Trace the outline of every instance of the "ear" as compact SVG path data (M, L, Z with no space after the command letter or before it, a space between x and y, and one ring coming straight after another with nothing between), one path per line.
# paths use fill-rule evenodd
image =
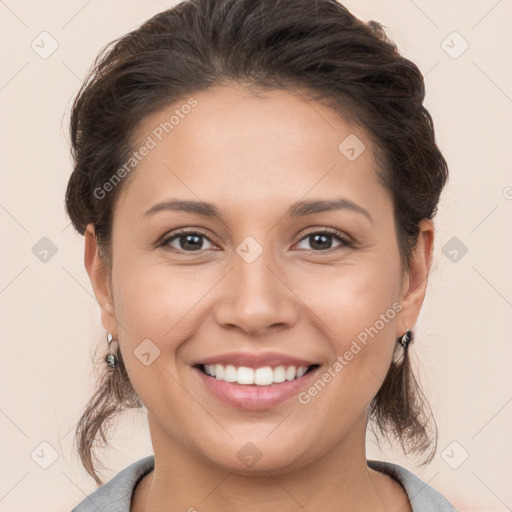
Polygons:
M93 223L87 225L85 233L85 248L84 263L92 285L95 296L100 306L102 324L106 331L112 334L114 338L117 338L115 314L110 285L110 277L109 272L102 258L100 257Z
M418 243L411 255L409 269L406 269L403 282L401 302L403 308L401 312L402 317L407 326L410 331L417 321L425 296L427 287L427 283L432 260L434 240L434 226L432 220L424 219L419 223L420 231L418 238ZM397 327L398 331L396 335L397 338L403 335L405 331L405 327L398 322Z

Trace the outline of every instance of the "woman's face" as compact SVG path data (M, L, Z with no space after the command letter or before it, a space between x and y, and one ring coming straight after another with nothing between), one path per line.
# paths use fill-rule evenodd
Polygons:
M177 453L178 448L213 465L238 472L285 471L316 460L341 446L364 449L367 406L380 387L388 369L396 339L415 323L425 291L432 231L429 227L414 276L401 269L390 193L378 182L372 143L361 129L348 123L325 106L282 91L272 91L258 97L241 87L221 86L199 93L146 119L139 133L137 161L114 209L110 292L95 249L94 237L87 236L86 264L101 305L104 328L117 336L131 382L147 409L155 453ZM301 377L290 380L301 365L312 369ZM202 371L216 372L218 379Z

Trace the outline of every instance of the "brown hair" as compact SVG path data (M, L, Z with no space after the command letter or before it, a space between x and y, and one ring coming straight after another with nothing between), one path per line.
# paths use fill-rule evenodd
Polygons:
M324 102L367 131L372 139L379 165L379 178L392 195L397 237L402 265L407 268L418 240L420 220L433 218L443 188L448 177L447 164L436 144L432 118L423 105L425 90L422 74L416 65L401 55L376 21L363 22L334 0L188 0L154 16L136 29L106 46L99 54L73 104L70 126L74 167L66 191L66 209L76 230L84 235L87 224L94 223L98 245L107 268L111 265L111 231L115 201L127 178L101 198L96 193L129 158L141 120L165 106L215 85L231 82L270 89L306 92L310 99ZM393 360L384 383L370 405L369 416L377 430L389 439L398 439L406 453L429 453L424 464L433 458L437 444L437 429L424 396L412 372L407 349L401 361ZM76 435L79 454L86 471L101 485L96 469L99 461L94 460L93 445L99 435L106 444L105 424L125 408L141 406L118 351L120 367L114 370L105 365L96 390L78 424ZM403 350L397 342L396 352Z

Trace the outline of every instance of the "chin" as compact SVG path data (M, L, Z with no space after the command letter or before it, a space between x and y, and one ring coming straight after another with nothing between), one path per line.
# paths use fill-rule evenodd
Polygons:
M226 446L224 450L220 445L215 446L215 452L203 453L203 457L207 458L210 464L222 470L244 476L266 476L270 473L275 474L286 473L300 468L308 463L308 459L314 460L315 456L310 453L308 458L304 452L304 443L297 441L292 443L292 447L281 444L283 443L270 442L263 437L258 441L233 440L232 446Z

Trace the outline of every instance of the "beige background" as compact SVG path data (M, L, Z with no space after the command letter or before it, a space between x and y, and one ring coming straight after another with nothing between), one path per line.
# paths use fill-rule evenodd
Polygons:
M99 48L173 3L166 1L52 1L0 0L0 28L2 63L0 72L1 162L0 216L2 243L0 297L2 329L0 421L1 445L0 511L68 511L96 487L80 466L72 444L74 426L93 387L94 375L90 360L95 343L105 343L98 310L83 264L83 238L75 234L64 212L64 192L71 169L68 147L68 121L70 104ZM512 82L510 74L512 1L508 0L462 1L351 1L344 2L359 18L381 20L405 56L415 61L426 77L427 106L435 119L438 141L450 165L450 182L444 193L437 221L437 239L429 292L418 326L421 340L413 349L440 428L439 452L430 466L422 468L388 448L382 453L369 440L367 457L399 462L446 495L460 510L503 511L512 509L510 482L512 391L510 379L512 304L510 219L512 206L511 143ZM112 448L105 457L106 481L132 462L152 453L144 416L126 415L115 435ZM32 249L44 236L51 240L58 252L41 262ZM52 41L39 34L46 30L59 44L55 52L44 60L31 48L32 41L49 51ZM456 253L441 250L454 236L467 247L467 254ZM457 58L451 58L463 48L464 39L470 47Z

